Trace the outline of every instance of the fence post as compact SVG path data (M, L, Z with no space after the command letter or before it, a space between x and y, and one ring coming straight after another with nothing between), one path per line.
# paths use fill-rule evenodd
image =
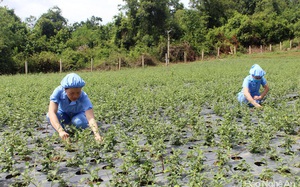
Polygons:
M25 62L25 73L27 76L28 72L28 64L26 60Z
M202 62L204 59L204 51L203 49L201 54L202 58Z
M280 52L282 49L282 42L280 42Z
M261 44L260 47L260 52L263 53L263 48Z
M93 70L93 58L91 58L91 73Z
M290 49L292 49L292 40L290 40Z
M121 58L119 58L118 68L120 71L121 67Z
M166 66L168 66L168 54L166 52L165 55Z
M253 53L251 51L251 46L249 46L249 54Z
M272 44L270 44L270 51L272 51Z
M62 73L62 60L60 58L60 73Z
M236 46L234 46L234 55L236 55Z
M184 52L184 63L188 62L187 61L187 54L188 53Z
M168 39L167 43L168 41L167 46L167 64L169 64L170 58L170 34L171 30L168 30L167 33L168 37L167 41Z
M220 47L218 47L217 50L217 56L219 59L220 53Z
M144 54L142 54L142 66L144 69Z

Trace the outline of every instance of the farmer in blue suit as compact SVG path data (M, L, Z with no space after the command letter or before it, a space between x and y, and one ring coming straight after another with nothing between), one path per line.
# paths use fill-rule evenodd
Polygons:
M93 110L93 106L87 94L83 90L82 92L82 87L85 86L85 82L78 74L72 73L65 76L62 80L60 85L54 91L50 97L50 101L49 108L47 115L47 120L59 134L60 137L64 140L69 140L69 134L66 132L65 125L70 124L74 125L78 128L84 129L89 126L93 132L96 140L100 142L102 141L102 137L100 135L98 130L98 126L95 119Z
M241 92L238 93L238 101L241 103L245 103L249 105L251 107L255 107L260 108L263 100L267 93L268 93L269 89L267 82L264 76L266 74L264 70L257 64L254 64L251 68L249 72L250 74L244 79ZM264 89L262 93L259 93L261 85Z

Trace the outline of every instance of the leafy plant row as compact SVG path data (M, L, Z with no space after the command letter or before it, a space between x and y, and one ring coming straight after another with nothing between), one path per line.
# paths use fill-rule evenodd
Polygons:
M2 172L0 176L0 183L15 186L29 185L40 186L57 184L62 186L89 185L112 186L230 186L245 186L250 183L283 180L299 185L299 115L299 73L298 52L273 54L273 56L250 55L245 57L197 63L181 64L165 67L126 70L111 72L78 72L87 83L84 90L90 95L102 134L106 141L102 144L95 143L89 130L81 131L71 128L71 144L64 144L45 120L50 95L65 74L40 74L5 76L0 77L2 83L0 87L2 91L0 102L2 110L0 117L0 168ZM256 62L267 71L266 77L271 90L262 110L250 109L244 106L240 106L236 99L236 94L240 91L243 79L248 73L250 66Z

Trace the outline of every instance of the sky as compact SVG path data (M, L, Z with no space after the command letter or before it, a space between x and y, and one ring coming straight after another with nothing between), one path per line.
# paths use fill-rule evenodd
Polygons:
M0 6L7 6L8 9L13 9L16 15L21 18L22 21L31 16L35 16L38 19L42 14L47 13L49 9L53 8L54 6L58 6L62 12L62 16L67 19L69 24L74 24L72 23L78 22L85 21L93 16L102 18L102 25L113 21L113 16L118 15L118 6L119 4L123 5L124 4L123 0L0 0ZM180 0L180 2L184 3L185 7L188 7L189 0Z

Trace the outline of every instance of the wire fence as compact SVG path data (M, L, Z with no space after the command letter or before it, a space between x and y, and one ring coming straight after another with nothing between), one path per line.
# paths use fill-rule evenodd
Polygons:
M264 45L260 45L260 47L254 46L249 46L246 51L242 49L242 51L238 50L236 46L231 46L228 50L222 51L220 47L217 47L215 52L211 51L207 52L203 50L201 51L200 56L195 57L196 61L202 61L210 59L221 58L223 58L229 55L237 55L237 53L248 54L265 53L269 52L284 51L288 51L296 49L300 49L300 43L296 42L293 42L293 40L290 40L288 45L286 41L285 43L281 42L279 44L275 45L269 44L271 45L266 46ZM121 70L122 67L124 67L122 58L121 57L117 59L116 60L117 63L111 67L108 68L111 70ZM144 54L142 54L139 62L138 63L140 67L144 68L145 66L145 58ZM170 65L170 53L168 50L165 56L165 64L166 66ZM94 64L94 60L92 57L90 60L90 68L86 69L87 71L91 71L91 72L95 70ZM63 64L62 59L60 59L59 64L59 72L62 73L63 71ZM183 52L183 62L186 63L188 62L187 57L187 52ZM28 74L28 63L29 62L25 61L25 74ZM211 55L211 54L215 54L216 55Z

